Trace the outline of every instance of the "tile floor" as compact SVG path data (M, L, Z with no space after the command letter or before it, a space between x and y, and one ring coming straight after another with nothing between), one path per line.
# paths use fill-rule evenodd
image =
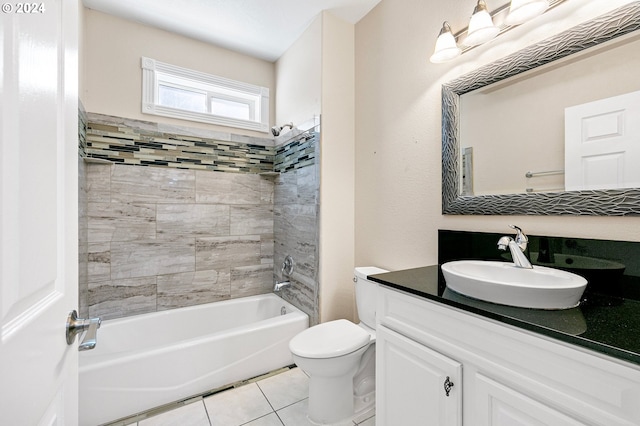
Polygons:
M293 368L284 372L203 398L177 408L137 422L137 426L303 426L312 425L306 417L308 398L308 376L298 368ZM375 426L374 409L340 426Z

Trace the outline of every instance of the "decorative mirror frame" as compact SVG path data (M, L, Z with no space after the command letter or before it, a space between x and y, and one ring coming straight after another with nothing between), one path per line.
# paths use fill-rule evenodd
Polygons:
M633 2L590 21L579 25L462 76L442 86L442 213L456 215L594 215L613 216L640 215L640 188L612 190L594 190L498 195L460 196L460 148L458 132L460 96L466 93L549 63L640 29L640 2Z

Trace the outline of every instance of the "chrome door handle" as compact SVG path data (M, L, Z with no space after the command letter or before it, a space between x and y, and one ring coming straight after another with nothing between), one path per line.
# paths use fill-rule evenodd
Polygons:
M94 349L97 343L97 330L101 324L101 320L99 317L86 319L79 319L75 310L74 310L68 315L66 326L66 340L68 345L71 345L75 340L76 335L86 331L84 338L78 347L79 351Z

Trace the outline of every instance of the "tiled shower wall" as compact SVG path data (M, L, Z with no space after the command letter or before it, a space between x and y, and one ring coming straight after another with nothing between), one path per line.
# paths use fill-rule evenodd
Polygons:
M319 166L316 162L310 166L282 173L276 178L274 216L274 232L275 238L274 261L277 280L287 280L281 273L281 265L287 255L292 257L295 265L293 275L288 279L293 285L281 291L281 296L308 314L310 319L310 325L315 325L319 322L318 304L319 234Z
M317 138L297 138L278 147L260 147L231 141L231 136L220 142L198 136L161 133L150 123L89 114L85 147L81 132L80 153L91 157L80 163L80 313L106 319L270 292L281 260L274 263L274 240L278 255L285 252L299 259L292 287L281 294L309 314L313 323L317 322L317 201L318 183L316 158ZM269 164L273 172L274 160L279 175L262 176L243 166L247 164ZM137 149L142 149L142 157L155 156L151 167L134 167ZM275 156L255 159L255 150L278 152ZM206 145L207 155L196 149L198 141ZM141 140L147 145L131 149L134 140ZM96 154L96 133L100 140L101 152ZM154 153L148 143L161 141ZM175 156L175 140L183 154ZM83 256L87 278L83 279ZM185 159L181 155L196 155Z
M88 267L88 299L90 316L99 316L105 319L271 292L273 282L273 181L254 174L240 174L91 163L87 165Z

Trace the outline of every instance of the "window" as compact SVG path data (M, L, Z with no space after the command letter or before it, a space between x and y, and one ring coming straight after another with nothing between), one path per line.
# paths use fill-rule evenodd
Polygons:
M144 113L240 128L267 132L269 127L269 89L179 67L142 57L143 93L142 112Z

